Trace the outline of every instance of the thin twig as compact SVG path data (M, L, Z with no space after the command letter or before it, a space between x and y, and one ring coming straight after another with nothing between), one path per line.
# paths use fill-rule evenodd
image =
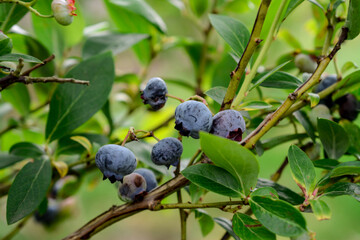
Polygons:
M29 76L30 73L35 70L41 67L42 67L53 60L55 57L55 55L51 55L51 56L45 59L45 61L44 59L42 63L37 64L34 66L25 71L20 75L22 76Z

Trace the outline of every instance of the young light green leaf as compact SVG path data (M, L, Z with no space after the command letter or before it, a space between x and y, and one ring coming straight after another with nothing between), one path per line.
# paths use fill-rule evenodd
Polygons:
M50 110L46 128L46 138L50 141L57 139L69 133L85 122L99 110L100 110L107 100L109 94L111 89L114 78L114 68L113 59L110 53L105 53L91 58L82 62L68 73L66 77L86 79L90 82L89 86L76 85L72 84L64 84L59 86L53 95L50 104Z
M285 14L283 20L284 21L287 16L291 14L290 13L304 1L305 0L290 0L290 1L285 12Z
M195 218L197 219L200 226L201 232L203 237L207 236L213 229L215 224L214 225L214 221L210 215L205 211L201 209L197 209L196 211L195 209Z
M289 63L290 63L290 61L286 61L288 62L283 63L275 68L268 72L262 73L260 78L258 77L257 77L251 82L254 82L254 85L250 88L249 92L250 91L257 87L265 81L271 76L278 71L283 67Z
M207 10L209 1L207 0L189 0L189 5L193 13L198 17L203 15L206 11Z
M316 183L316 177L315 168L312 162L306 154L300 148L295 145L291 145L289 149L288 154L288 158L291 169L292 175L294 179L297 184L302 186L302 190L305 189L308 196L310 196L314 190Z
M251 217L242 213L236 213L233 217L233 229L235 233L243 239L246 240L274 240L276 239L276 235L267 229L257 220L252 219Z
M297 111L292 114L295 116L295 117L300 123L304 128L306 132L312 140L314 143L316 138L315 131L315 130L308 117L305 112L301 111Z
M35 63L42 63L42 61L32 56L27 55L23 54L15 53L10 53L8 54L7 54L0 56L0 61L7 61L14 62L18 62L20 58L23 59L24 62Z
M359 16L360 6L360 0L350 0L348 11L347 19L345 25L349 30L348 34L347 39L351 40L358 36L360 32L360 20Z
M112 51L113 54L116 55L126 50L142 40L150 36L146 34L130 34L112 33L108 33L104 35L98 35L90 37L85 41L83 48L83 58L88 58L95 55L109 51Z
M144 1L142 0L111 0L110 2L114 4L140 16L144 18L161 32L164 33L167 31L166 26L164 22L159 15L155 12L153 8Z
M318 118L318 129L319 137L323 145L326 152L331 159L337 159L341 157L347 150L349 146L349 139L347 134L343 128L338 124L332 121L325 119Z
M320 100L320 96L318 94L314 93L308 93L308 95L310 99L310 104L311 108L315 107L319 102Z
M318 221L324 220L327 220L331 218L331 211L329 207L324 201L320 200L309 200L309 202L311 206L313 212Z
M82 136L74 136L70 137L70 139L76 142L77 142L85 148L90 155L92 153L92 149L93 147L90 141L86 137Z
M227 90L227 88L219 86L217 87L212 88L204 93L216 102L220 104L222 104L224 98Z
M260 86L269 88L286 89L295 89L301 85L302 83L299 79L292 75L288 73L284 72L275 72L268 76L266 75L270 72L265 72L260 74L259 74L251 81L255 84L257 84L257 82L261 81ZM285 63L289 63L291 61L289 61ZM279 65L282 67L284 66ZM265 78L264 80L262 79Z
M321 195L322 197L325 196L333 197L337 196L348 195L353 197L358 201L360 202L360 185L354 183L344 182L338 182L326 189L323 195Z
M288 188L281 185L275 182L265 179L263 179L259 178L257 184L257 188L270 187L275 189L276 190L279 197L279 199L283 200L293 205L298 205L304 202L305 198L301 196Z
M256 110L263 109L271 108L273 106L265 102L261 101L251 101L249 102L245 102L240 105L236 107L236 110L241 111L252 111Z
M222 15L210 14L209 18L212 25L218 33L230 46L235 52L238 57L240 57L244 51L249 40L250 36L249 31L245 25L240 21L230 17Z
M347 61L349 62L344 63L342 67L341 68L341 72L344 73L353 68L357 69L358 68L359 68L357 64L356 63L352 61Z
M250 206L254 214L259 221L268 229L272 232L282 236L296 236L301 234L306 231L306 222L302 214L298 210L288 203L284 201L275 199L257 196L254 196L249 200Z
M360 162L358 161L351 161L349 162L345 162L341 163L334 168L330 173L330 177L335 177L347 175L359 175L360 173Z
M240 186L237 180L228 172L222 168L213 165L207 164L199 164L201 165L196 165L188 167L182 171L182 174L193 183L197 184L201 187L213 192L223 195L231 197L241 197Z
M77 133L77 134L65 136L59 139L58 144L56 151L56 154L59 155L64 154L69 155L82 154L85 150L84 146L77 142L71 139L71 137L76 136L80 136L84 137L90 141L92 145L97 144L101 146L106 144L110 141L109 140L106 136L98 134L84 133Z
M240 239L235 233L233 230L232 223L231 221L225 218L221 217L216 217L218 218L214 218L214 221L218 224L224 229L236 240L240 240Z
M223 168L232 174L237 180L240 184L240 190L243 194L247 196L250 192L256 185L258 175L259 171L259 166L258 161L251 151L238 144L238 143L230 140L203 132L200 132L200 144L203 151L216 165Z
M49 159L41 158L34 161L35 162L30 162L21 169L10 188L8 197L7 202L7 209L6 216L8 224L12 224L18 221L26 216L35 210L43 200L50 185L52 172L51 169L51 165Z

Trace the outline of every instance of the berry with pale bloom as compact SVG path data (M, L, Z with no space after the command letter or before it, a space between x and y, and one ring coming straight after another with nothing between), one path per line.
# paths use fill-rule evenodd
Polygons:
M75 7L75 0L53 0L51 6L55 20L60 24L65 26L71 24L73 20L73 16L77 16L75 13L76 8Z

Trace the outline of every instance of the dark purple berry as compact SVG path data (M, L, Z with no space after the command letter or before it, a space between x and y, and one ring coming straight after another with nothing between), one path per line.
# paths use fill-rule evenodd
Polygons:
M342 97L336 101L339 105L339 113L341 117L341 118L346 119L350 121L354 121L357 117L359 112L359 103L355 96L351 94L346 94L346 95Z
M145 89L142 91L141 96L142 99L144 104L149 104L152 108L154 110L158 110L162 108L165 104L167 100L167 98L166 94L168 93L166 83L160 78L151 78L146 85Z
M241 141L242 139L242 135L243 133L246 129L244 118L242 116L239 111L233 110L225 110L218 113L213 117L213 121L212 128L210 132L210 133L226 138L237 141Z
M326 77L325 77L319 84L314 87L314 92L317 93L318 93L324 90L337 82L337 76L335 75L330 75ZM319 104L323 104L327 106L328 108L332 108L332 107L334 104L331 94L323 99L320 100Z
M157 183L155 174L150 170L145 168L139 168L134 171L134 173L137 173L144 177L144 178L146 181L147 188L146 186L146 192L149 192L153 189L157 187Z
M122 146L117 145L113 144L109 144L101 147L97 153L95 158L95 162L97 166L101 171L104 175L104 180L109 177L110 182L113 183L116 181L122 181L123 177L128 174L132 173L135 169L137 165L136 157L130 150Z
M164 165L168 167L171 165L176 166L178 165L183 149L182 143L177 139L175 138L169 137L161 140L157 143L156 143L152 149L151 156L151 160L157 165Z
M178 130L181 135L186 136L190 136L196 139L200 138L199 137L199 131L203 131L208 132L211 130L212 122L213 121L212 114L205 104L201 102L191 100L182 103L176 108L175 113L175 129Z
M135 201L136 197L141 194L145 192L147 187L145 178L139 174L137 173L132 173L128 175L126 175L123 179L122 185L121 183L118 190L118 195L121 200L125 202L130 202Z

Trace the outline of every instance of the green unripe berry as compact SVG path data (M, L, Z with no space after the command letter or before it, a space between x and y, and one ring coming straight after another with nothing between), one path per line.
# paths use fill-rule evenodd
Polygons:
M76 8L75 9L74 3L75 5L75 0L53 0L51 6L55 20L60 24L65 26L71 24L73 20L73 16L77 16L76 15L74 12Z

